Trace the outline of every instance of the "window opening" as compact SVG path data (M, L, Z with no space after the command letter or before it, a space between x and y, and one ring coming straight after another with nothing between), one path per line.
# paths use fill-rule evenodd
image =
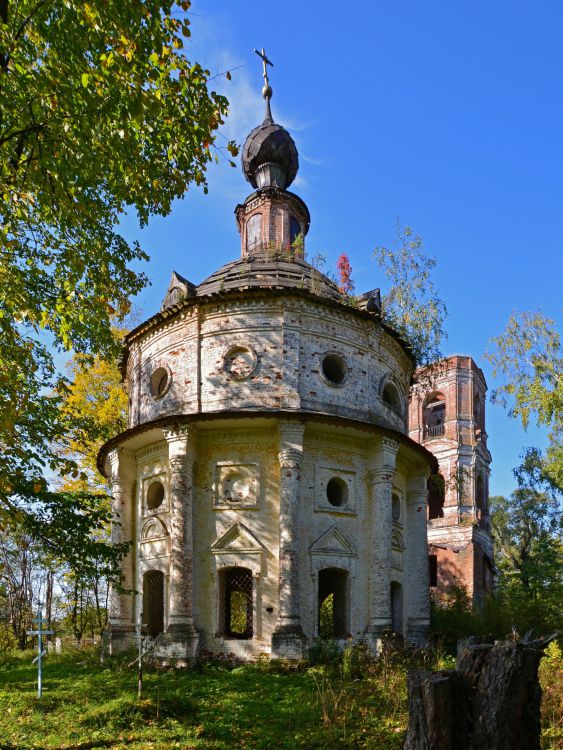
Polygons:
M320 570L318 577L318 628L319 636L326 639L347 637L348 572L343 570L332 568Z
M341 385L344 381L348 372L347 366L343 358L337 355L329 354L324 357L322 363L322 372L326 379L333 385Z
M151 482L147 490L147 508L150 510L154 510L161 506L164 500L165 492L162 482L158 481Z
M428 518L431 519L440 518L444 517L445 487L445 480L441 474L437 474L430 477L428 481L427 486L429 492L428 499Z
M479 512L484 512L486 507L485 498L484 483L482 475L478 475L476 481L476 507Z
M167 392L169 385L169 372L164 368L159 366L153 373L150 380L150 390L154 398L160 398Z
M254 214L248 221L246 225L246 245L248 251L259 249L261 242L261 238L262 214Z
M150 636L154 638L164 631L164 575L161 571L153 570L145 573L143 577L143 619L147 626L147 631Z
M341 477L333 477L327 482L326 492L327 498L330 504L335 507L340 507L345 506L348 500L348 485Z
M301 226L297 220L294 216L290 216L290 243L293 243L297 237L301 232Z
M385 384L382 394L382 399L385 404L391 408L396 412L400 414L402 412L401 403L397 390L394 384L389 382Z
M426 404L424 411L424 438L431 438L440 436L445 434L445 422L446 410L445 397L441 394L435 394Z
M221 608L222 621L221 630L226 638L241 639L249 639L253 637L253 587L252 570L240 567L234 567L221 572L220 584L222 597Z

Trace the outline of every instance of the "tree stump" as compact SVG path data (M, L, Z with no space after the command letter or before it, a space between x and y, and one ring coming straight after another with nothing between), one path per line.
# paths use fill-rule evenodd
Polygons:
M494 644L479 644L470 639L459 643L456 669L434 673L419 670L408 674L409 709L409 725L403 750L540 750L540 714L541 692L538 677L538 667L545 648L552 638L527 643L501 642Z

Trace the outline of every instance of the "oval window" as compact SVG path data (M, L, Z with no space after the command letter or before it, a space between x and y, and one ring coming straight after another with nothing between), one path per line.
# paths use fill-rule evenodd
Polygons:
M150 387L151 393L154 398L162 398L169 389L171 379L168 370L163 367L159 367L152 373L150 381Z
M151 482L147 490L147 508L150 510L154 510L161 506L164 500L165 494L164 485L159 480Z
M332 385L342 385L344 382L348 373L348 368L344 359L340 355L332 354L327 354L322 361L322 372L326 380Z
M333 507L341 507L345 506L348 500L348 485L341 477L333 477L327 482L326 493L328 501Z

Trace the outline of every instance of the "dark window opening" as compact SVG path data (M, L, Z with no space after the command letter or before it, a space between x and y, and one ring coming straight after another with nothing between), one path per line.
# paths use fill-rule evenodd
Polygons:
M220 572L221 612L221 630L226 638L241 639L251 639L253 635L253 585L252 570L240 567L233 567Z
M427 402L424 408L424 438L431 438L440 436L445 434L445 424L446 410L445 397L441 394L436 394Z
M390 383L386 383L383 390L382 395L382 399L384 403L396 412L400 414L402 413L401 403L397 389L394 384Z
M162 505L165 495L165 491L162 482L158 481L152 481L147 490L147 506L149 510L154 510Z
M145 573L143 577L143 620L147 627L148 635L154 638L164 631L164 574L160 571L153 570Z
M430 587L436 587L438 583L438 564L437 555L430 554L429 557L429 571Z
M331 384L340 385L344 382L348 371L346 364L343 358L337 355L330 354L325 356L322 362L322 370L325 377Z
M330 504L335 507L341 507L347 504L348 496L348 485L341 477L333 477L328 481L326 490L327 498Z
M326 639L347 637L347 604L348 572L339 569L329 568L319 572L318 579L318 628L319 636Z
M391 602L392 628L393 632L402 635L403 629L403 591L401 583L395 582L391 582Z
M440 518L444 517L445 487L445 481L441 473L430 477L427 484L429 493L428 498L428 518L431 519Z

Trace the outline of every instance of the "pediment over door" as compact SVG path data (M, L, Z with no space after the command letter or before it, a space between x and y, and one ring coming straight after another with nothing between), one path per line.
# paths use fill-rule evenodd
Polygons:
M353 544L341 530L335 525L321 535L311 546L310 551L312 555L326 555L334 557L356 557L357 553Z
M237 522L211 544L211 550L214 554L231 553L263 553L267 550L260 541L244 524Z

